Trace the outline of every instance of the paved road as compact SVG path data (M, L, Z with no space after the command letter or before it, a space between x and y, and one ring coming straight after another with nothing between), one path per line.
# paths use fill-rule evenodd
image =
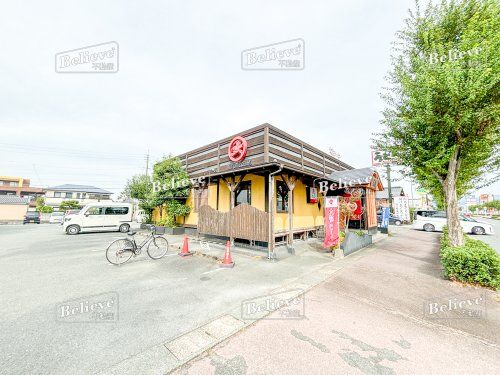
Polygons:
M324 254L309 254L305 257L293 257L274 263L235 254L236 267L232 269L220 269L213 258L201 256L178 257L175 250L162 260L154 261L143 254L127 264L119 267L108 264L103 251L111 240L124 237L118 233L95 233L70 236L63 234L59 225L32 225L22 226L0 226L0 364L0 374L90 374L104 370L150 348L194 329L231 309L238 308L242 300L265 294L332 260ZM87 322L71 323L59 316L59 309L66 301L74 300L89 304L97 302L88 296L103 294L105 299L118 295L118 319L108 323Z
M175 372L179 375L228 374L486 374L500 374L500 299L498 294L487 289L463 287L443 279L438 253L439 234L416 231L404 228L395 228L391 238L361 252L359 261L347 265L324 283L314 288L306 294L305 319L300 320L284 319L277 311L269 316L278 320L261 320L253 327L239 333ZM465 312L479 311L483 313L473 318L467 317L457 310L435 314L434 303L444 307L463 301L473 301L481 296L485 303Z
M500 252L500 220L489 219L477 218L477 220L486 222L492 225L495 233L494 235L473 236L474 239L479 239L493 247L499 254Z

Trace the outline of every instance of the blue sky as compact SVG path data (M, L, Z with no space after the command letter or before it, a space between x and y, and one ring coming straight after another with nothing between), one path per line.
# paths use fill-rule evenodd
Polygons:
M130 175L144 172L145 156L149 150L153 161L168 153L177 154L266 122L270 123L325 151L333 147L347 163L359 167L370 166L370 140L372 133L380 130L382 103L379 96L389 64L391 42L413 2L404 0L380 1L258 1L246 2L224 1L125 1L45 2L29 1L5 3L0 14L1 62L0 89L0 175L18 175L32 179L32 185L43 186L69 183L93 185L119 193ZM114 40L120 45L120 71L115 74L57 74L54 70L54 55L60 52ZM296 38L305 39L306 67L303 71L245 71L241 69L240 55L242 50ZM482 191L500 194L498 184Z

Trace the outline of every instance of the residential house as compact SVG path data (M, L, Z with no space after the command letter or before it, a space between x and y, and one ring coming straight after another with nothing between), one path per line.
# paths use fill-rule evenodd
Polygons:
M45 189L45 205L53 207L56 211L62 202L72 200L77 201L82 206L86 205L90 203L94 203L111 199L112 192L93 186L81 185L65 184L63 185L53 186Z
M381 207L389 207L389 192L388 188L384 188L384 190L382 191L377 191L376 196L376 205L378 211ZM391 187L391 193L393 198L397 196L405 196L405 193L402 187L398 186L393 186L395 187Z

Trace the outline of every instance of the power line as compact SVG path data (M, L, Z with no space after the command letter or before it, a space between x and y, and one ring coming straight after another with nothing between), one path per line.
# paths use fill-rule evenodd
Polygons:
M95 152L83 152L68 150L68 151L52 149L40 149L33 148L29 146L14 146L10 145L4 146L0 142L0 146L2 146L2 151L6 151L10 154L14 153L31 154L44 154L53 156L60 155L64 155L65 158L97 159L101 161L109 161L113 160L118 161L130 160L134 159L136 160L140 160L145 156L141 155L142 156L127 153L121 154L112 154L117 156L111 156L111 154L101 153L97 151Z
M88 168L89 170L107 172L106 175L113 171L138 171L142 169L140 165L127 167L121 166L115 166L107 168L96 168L92 165L93 166L85 165L80 165L75 166L74 164L70 166L51 164L40 164L36 163L37 167L44 167L53 169L57 167L57 170L65 169L74 171L75 169ZM19 164L21 167L12 166L17 169L28 169L25 162L19 161L5 161L0 161L0 165L9 163L10 164Z
M94 154L98 153L102 155L115 156L123 156L122 152L97 151L93 150L83 150L62 148L43 146L36 145L32 146L28 146L25 144L20 144L0 142L0 146L10 147L15 148L21 148L25 149L27 148L32 150L36 149L41 151L52 152L76 153L91 154L96 155ZM142 157L142 154L134 154L127 152L127 155L138 157Z

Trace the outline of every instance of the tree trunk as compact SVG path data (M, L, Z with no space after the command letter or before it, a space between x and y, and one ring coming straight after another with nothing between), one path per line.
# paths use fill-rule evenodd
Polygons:
M447 217L448 235L451 246L462 246L464 243L464 237L463 230L460 225L457 193L456 188L456 182L458 162L458 146L451 159L449 164L447 177L444 181L444 189L446 209Z

